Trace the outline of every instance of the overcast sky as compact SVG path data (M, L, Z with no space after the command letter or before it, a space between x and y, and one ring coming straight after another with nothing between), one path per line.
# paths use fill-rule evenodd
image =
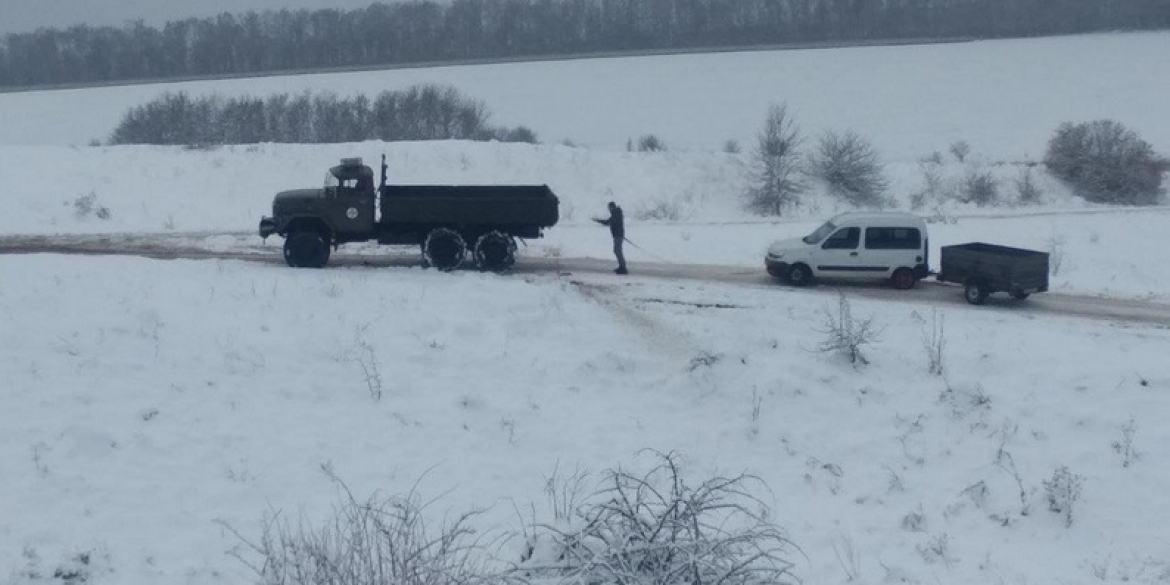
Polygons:
M109 25L118 26L128 21L139 19L152 26L160 26L167 21L191 17L205 17L224 12L241 13L251 10L262 11L268 9L305 9L335 8L350 9L369 6L373 0L81 0L0 0L0 34L12 32L28 32L40 27L65 28L74 24ZM385 3L396 0L376 0Z

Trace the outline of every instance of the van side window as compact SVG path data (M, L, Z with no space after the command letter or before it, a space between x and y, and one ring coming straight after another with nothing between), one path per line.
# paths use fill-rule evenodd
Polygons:
M837 231L823 242L822 249L857 249L860 239L860 228L855 227L841 229Z
M918 228L879 227L871 227L866 230L865 249L894 250L916 250L921 248L921 234Z

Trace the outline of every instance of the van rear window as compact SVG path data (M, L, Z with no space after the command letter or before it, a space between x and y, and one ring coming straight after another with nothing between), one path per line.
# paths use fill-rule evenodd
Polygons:
M865 249L877 249L912 250L921 248L921 234L918 228L905 228L871 227L866 229L865 244Z

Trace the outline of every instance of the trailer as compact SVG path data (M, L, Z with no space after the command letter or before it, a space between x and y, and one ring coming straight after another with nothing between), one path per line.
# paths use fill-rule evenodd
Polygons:
M941 246L940 251L940 269L936 277L938 281L963 284L965 297L968 303L975 305L983 304L990 293L1005 292L1019 300L1027 299L1032 293L1048 291L1049 255L1043 252L980 242L974 242L959 245Z

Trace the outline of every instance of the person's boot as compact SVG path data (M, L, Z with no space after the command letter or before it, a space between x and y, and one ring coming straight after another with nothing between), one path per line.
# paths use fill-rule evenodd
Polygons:
M624 266L619 266L618 268L614 270L615 273L620 275L624 275L628 274L627 268Z

